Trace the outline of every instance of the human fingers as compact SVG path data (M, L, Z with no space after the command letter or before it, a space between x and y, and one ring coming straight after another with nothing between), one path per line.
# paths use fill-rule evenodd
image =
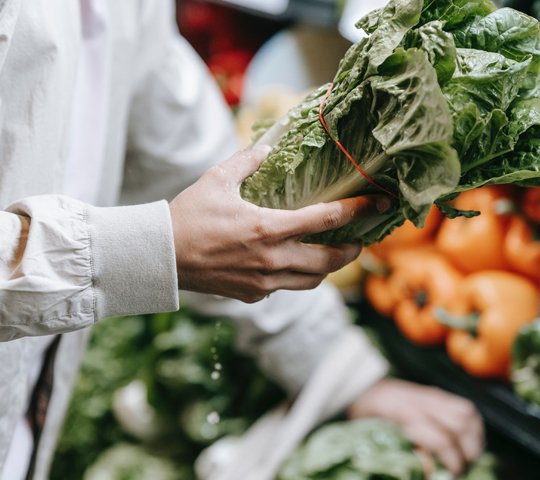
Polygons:
M324 279L326 275L318 274L306 274L299 272L284 271L268 273L249 270L237 270L239 271L227 273L227 282L219 282L219 288L206 293L212 293L237 299L247 303L255 303L277 290L308 290L317 287Z
M257 145L252 148L238 151L229 158L211 169L220 173L222 177L227 179L227 183L232 187L238 189L243 180L255 172L266 158L271 150L271 147L264 145Z
M484 425L481 417L479 415L469 422L468 427L461 439L461 447L466 460L469 464L474 462L480 455L483 451L485 446L485 434Z
M289 250L293 253L291 260L290 269L307 273L320 274L326 274L337 271L352 262L360 255L362 248L361 242L355 243L342 244L338 246L331 246L315 244L298 243L294 247Z
M482 418L474 403L465 398L439 388L433 387L417 386L423 390L422 398L423 406L422 411L428 421L436 423L454 439L453 443L458 447L465 462L470 464L480 455L484 447L484 427Z
M302 243L297 240L290 239L282 244L264 252L264 254L253 258L246 266L253 269L266 273L271 273L279 271L295 271L308 274L327 274L338 270L354 260L360 253L362 248L360 243L354 244L343 244L339 246L332 246Z
M262 274L254 279L261 294L265 296L277 290L307 290L315 288L324 280L325 276L324 274L308 274L300 272L286 271L276 272L270 274Z
M445 468L455 475L461 474L465 466L465 460L462 455L461 450L455 444L451 435L443 429L439 428L434 422L417 422L416 423L405 426L404 431L405 435L413 442L417 445L433 453Z
M367 196L356 197L325 203L315 204L295 210L274 210L272 215L284 236L303 236L335 229L354 221L379 215L387 211L391 205L390 199L380 195L365 195Z
M484 442L484 433L483 422L480 414L473 403L467 399L440 389L430 388L424 398L428 401L425 409L425 413L432 421L437 423L443 428L447 430L448 434L453 436L455 444L460 448L463 458L469 463L475 460L482 451Z
M328 273L339 269L356 258L361 250L360 245L350 244L339 247L329 247L322 245L298 244L278 250L288 252L286 259L268 254L257 265L247 264L249 270L236 272L239 273L238 284L242 277L248 279L248 283L241 290L242 300L246 302L255 301L279 289L284 290L308 290L314 288L322 282Z
M446 411L445 414L431 415L431 421L438 425L441 429L445 431L448 436L452 438L452 442L459 450L461 456L467 464L471 463L478 457L482 450L483 446L483 429L481 420L474 415L469 418L464 417L460 418Z
M458 395L435 388L430 388L430 392L425 398L429 399L430 408L426 409L426 414L443 425L457 433L461 433L462 438L473 438L477 447L471 449L467 447L467 451L472 451L473 458L481 452L483 444L484 426L482 418L480 413L472 401ZM472 433L471 437L465 433ZM445 412L444 416L440 412Z

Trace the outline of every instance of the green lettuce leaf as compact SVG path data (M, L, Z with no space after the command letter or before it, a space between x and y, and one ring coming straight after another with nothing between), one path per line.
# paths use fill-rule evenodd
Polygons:
M384 215L311 237L305 240L331 244L359 240L367 244L379 241L407 218L420 227L431 205L435 202L447 216L471 215L471 212L457 212L446 202L461 191L489 184L514 183L536 186L540 180L539 136L540 66L540 26L536 19L508 8L497 9L490 0L391 0L384 8L372 11L356 23L368 36L351 47L341 62L329 93L329 85L323 85L261 135L259 142L271 145L273 149L258 171L242 183L241 192L244 199L265 207L291 209L359 194L393 191L394 210ZM336 145L337 138L367 175L361 175ZM320 104L329 132L325 131L319 117Z
M465 25L478 17L483 17L496 10L495 4L490 0L426 0L423 7L420 24L424 24L436 20L443 22L447 30L451 30L458 27Z
M453 35L443 30L443 23L439 21L432 21L408 32L407 37L403 40L407 48L414 47L419 48L425 51L431 64L436 70L438 82L441 86L448 82L452 77L456 68L456 47Z
M361 160L363 170L377 182L393 189L400 198L400 223L407 217L421 224L433 200L456 187L459 177L459 160L450 143L452 136L452 122L451 115L426 51L418 48L395 48L419 18L423 2L411 0L399 2L394 1L381 11L381 25L370 38L353 45L342 61L331 92L324 103L324 118L333 137L338 138L354 158ZM262 136L259 142L274 144L274 148L259 170L244 182L241 189L243 198L261 206L290 209L373 191L373 187L338 149L321 124L319 117L319 107L329 87L323 85ZM314 237L312 241L331 243L363 238L375 225L360 223ZM378 222L390 219L381 215Z
M386 478L390 480L419 480L423 479L421 459L415 455L411 444L407 441L398 427L391 423L380 419L365 419L360 420L327 424L316 431L291 456L284 465L278 477L279 480L291 480L323 478L328 480Z
M350 421L329 423L318 428L291 454L282 467L276 480L372 480L376 479L397 480L423 480L425 476L422 460L416 453L412 444L407 440L398 426L383 419L374 418ZM487 479L496 480L497 463L492 454L484 453L459 480ZM429 478L441 480L449 480L456 477L434 461L435 468Z
M476 17L473 21L463 28L452 33L457 46L490 52L496 52L516 61L524 61L527 57L540 55L539 24L537 20L519 11L509 8L501 8L484 17Z

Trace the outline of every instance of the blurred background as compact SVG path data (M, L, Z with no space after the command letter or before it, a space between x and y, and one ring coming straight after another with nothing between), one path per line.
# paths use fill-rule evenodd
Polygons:
M253 362L234 351L234 329L225 317L206 317L185 308L176 313L107 320L96 326L78 381L54 463L51 480L144 480L195 479L193 464L200 453L219 438L243 433L252 423L284 398L284 392L262 375ZM443 220L434 213L428 227L419 232L405 225L376 248L365 249L360 259L328 279L341 290L355 322L365 327L373 341L390 362L395 376L446 389L474 400L486 422L488 455L468 479L540 480L540 326L524 333L512 360L521 373L526 364L530 375L496 380L481 378L465 370L437 338L411 332L406 319L393 317L398 298L387 304L388 266L395 272L401 261L409 271L435 249L447 268L489 270L489 266L459 265L453 252L444 250L446 230ZM177 0L178 28L208 65L235 117L240 142L249 146L252 123L276 119L301 100L309 90L331 80L339 62L348 47L360 37L353 24L364 13L383 4L383 0L362 1L344 0ZM396 467L382 476L314 476L308 478L377 478L410 480L420 478L408 462L410 448L398 441L391 444L402 460L389 462ZM500 0L498 6L510 6L532 15L540 16L540 1ZM509 271L539 284L538 272L513 267ZM532 194L517 189L509 193L514 202L525 202ZM360 436L364 446L375 444L369 424ZM527 220L538 236L540 220L532 214ZM398 246L425 246L427 250L401 252ZM423 292L410 289L407 294L419 300ZM380 456L378 469L392 457ZM472 239L469 254L478 247ZM451 478L440 471L438 479Z

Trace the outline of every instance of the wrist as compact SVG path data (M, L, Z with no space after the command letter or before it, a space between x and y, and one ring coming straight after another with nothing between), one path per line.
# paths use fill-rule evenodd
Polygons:
M384 402L379 401L388 395L387 390L395 385L398 380L388 377L384 377L374 384L366 391L361 394L348 408L346 413L348 418L363 418L374 417L384 415Z

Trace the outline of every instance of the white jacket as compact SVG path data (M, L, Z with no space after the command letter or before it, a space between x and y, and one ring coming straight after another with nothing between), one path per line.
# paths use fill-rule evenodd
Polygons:
M24 415L28 393L26 377L36 359L37 335L63 334L55 361L55 383L38 452L35 480L46 478L72 384L84 349L90 325L108 316L175 310L178 306L177 276L169 211L166 202L213 164L226 158L236 147L231 116L202 63L176 32L172 0L117 0L109 2L112 49L105 156L106 174L101 178L97 207L60 195L69 147L70 114L76 79L80 33L77 22L79 3L71 0L0 0L0 341L0 450L0 472L17 421ZM266 371L293 392L297 392L329 345L350 327L341 300L332 288L323 286L313 292L278 292L256 305L185 293L186 301L194 300L201 309L232 314L240 325L240 348L256 355ZM357 330L350 334L361 337L360 359L369 363L369 371L362 372L363 388L383 375L387 366ZM9 269L19 247L20 224L15 213L29 217L32 226L20 263L15 271Z

